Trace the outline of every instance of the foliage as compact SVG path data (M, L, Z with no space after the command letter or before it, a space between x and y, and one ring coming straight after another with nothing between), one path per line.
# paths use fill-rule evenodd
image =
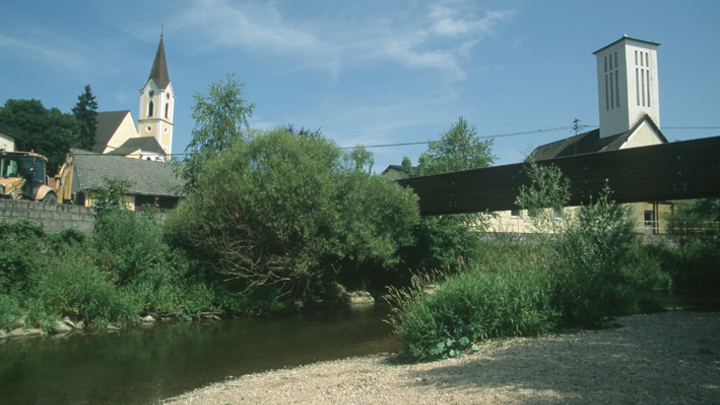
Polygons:
M83 251L77 250L64 253L51 261L46 273L41 276L35 287L35 294L48 314L56 314L61 317L66 316L76 320L82 320L94 323L101 326L110 321L119 321L123 323L129 323L134 319L137 309L132 297L120 290L110 279L107 274L94 265L92 258L86 255Z
M409 228L418 217L416 198L411 192L386 179L368 174L366 167L369 163L365 153L345 153L332 142L315 133L294 135L281 128L256 134L246 142L236 142L202 167L196 187L171 216L169 224L176 241L197 255L206 270L221 275L229 288L238 293L249 293L260 287L276 286L287 300L302 302L312 298L326 298L332 294L336 275L343 260L355 261L376 260L382 263L392 263L398 248L411 242Z
M530 160L523 169L531 181L531 186L521 185L515 204L528 211L534 232L541 233L556 233L562 230L556 218L556 213L560 213L560 217L564 217L563 211L570 199L570 184L569 179L563 177L561 170L555 166L544 167L540 166L534 161Z
M417 269L438 269L447 264L454 266L458 265L461 258L466 258L474 251L477 244L476 232L484 230L487 225L486 219L481 214L456 214L437 217L423 217L413 230L413 235L417 241L414 247L403 249L402 257L407 267ZM481 141L474 126L470 126L464 118L460 117L457 123L453 124L449 130L442 134L439 141L429 141L428 150L419 156L418 171L409 171L410 176L420 176L489 167L497 158L491 152L492 140ZM411 160L404 156L402 166L411 167Z
M89 84L84 87L84 92L78 98L78 103L72 109L73 114L80 124L80 130L78 142L79 149L92 150L95 144L95 136L97 128L97 114L98 104L95 100L95 96L92 92Z
M611 191L606 185L596 201L581 207L567 228L559 242L557 249L567 262L559 273L557 300L556 305L563 308L563 322L568 326L597 327L606 324L613 316L624 315L633 304L633 287L624 270L628 263L630 245L635 239L633 224L628 211L630 207L613 203L610 199Z
M42 265L37 253L44 234L41 227L29 221L19 221L14 223L0 222L0 237L3 247L0 251L0 294L6 294L12 291L25 291L29 284L31 274Z
M178 173L188 182L182 191L186 194L198 186L198 177L205 163L217 154L244 139L243 131L247 128L249 119L252 115L255 105L254 103L248 104L242 97L243 85L236 81L233 75L228 75L224 84L222 80L210 85L208 94L198 93L194 94L195 104L192 108L191 117L197 122L192 132L192 138L185 150L186 157L180 161L176 161Z
M637 247L628 208L611 202L611 190L606 186L595 201L579 208L574 216L565 220L567 224L555 235L541 234L547 239L542 243L485 247L469 266L460 266L456 273L448 272L442 277L425 276L410 289L393 291L398 313L392 322L396 333L400 335L411 357L418 360L460 356L474 344L493 337L534 336L558 329L577 327L594 328L606 326L616 316L627 314L638 308L651 309L649 295L653 289L670 287L670 278L648 251ZM518 200L521 205L539 208L553 206L554 202L566 200L567 183L556 168L531 165L528 174L533 183L531 188L525 188ZM425 294L429 283L436 283L431 294Z
M72 114L65 114L56 108L46 109L39 100L18 100L8 99L0 109L0 128L18 137L18 143L15 150L28 151L32 150L48 158L47 175L54 176L64 162L69 149L79 145L80 124Z
M16 298L12 295L0 293L0 331L8 331L17 327L18 321L22 315L22 310L20 304Z
M127 192L135 183L130 180L120 180L116 178L109 179L103 175L102 179L105 185L92 187L88 189L89 198L93 201L93 206L96 210L101 218L106 212L117 210L123 210L128 208Z
M720 224L718 221L718 202L720 199L714 198L706 199L677 201L673 203L673 212L666 217L668 223L667 228L670 235L681 237L681 242L687 238L694 239L701 238L712 238L720 235Z
M481 141L478 137L475 126L470 126L464 118L460 117L457 123L444 133L438 141L428 141L428 151L420 155L418 163L418 175L426 175L488 167L497 159L491 152L492 140Z
M397 316L392 321L396 332L402 339L411 358L418 360L431 360L450 357L460 357L469 349L477 349L476 343L498 337L527 336L539 336L555 329L559 314L551 305L552 278L548 276L543 262L537 259L553 253L545 250L542 255L527 250L519 254L509 254L498 260L489 260L461 266L455 274L442 276L438 281L432 277L416 278L414 288L405 290L391 290L395 302ZM434 283L438 283L430 294L426 292Z
M705 238L689 239L683 238L681 243L674 247L670 247L663 245L653 245L646 247L649 255L658 259L662 269L672 277L672 288L682 291L688 291L702 295L716 297L720 296L720 243L719 239Z

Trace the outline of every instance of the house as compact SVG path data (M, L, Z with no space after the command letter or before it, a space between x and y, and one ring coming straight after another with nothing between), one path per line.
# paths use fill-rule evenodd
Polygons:
M72 176L73 195L75 196L75 203L84 206L93 205L88 191L94 187L106 187L104 178L128 181L132 183L127 193L127 200L129 209L134 210L147 204L153 205L161 209L169 209L177 205L179 198L176 191L185 184L184 180L177 177L174 172L170 163L133 159L117 155L96 153L79 149L71 149L70 153L74 158L74 168Z
M17 137L6 131L0 130L0 149L10 152L15 151L15 146Z
M403 178L407 178L411 172L417 172L417 167L413 167L401 165L390 165L380 174L387 177L393 180L398 180Z
M660 144L668 142L660 128L660 119L657 62L657 49L660 44L624 36L594 53L596 57L600 125L597 129L537 147L531 154L530 158L538 161L563 157L611 151ZM630 204L639 230L647 234L666 233L659 224L667 214L672 211L672 203L663 201ZM529 229L526 212L519 210L496 212L499 218L493 221L493 227L498 230L504 229L514 232L525 232Z

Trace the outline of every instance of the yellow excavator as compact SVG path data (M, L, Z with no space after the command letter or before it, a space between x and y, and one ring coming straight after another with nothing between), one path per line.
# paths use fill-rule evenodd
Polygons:
M71 183L73 164L73 156L69 154L59 173L55 177L52 183L46 173L47 159L42 155L32 152L9 152L2 150L0 154L0 198L16 200L28 200L46 203L72 203L72 187Z

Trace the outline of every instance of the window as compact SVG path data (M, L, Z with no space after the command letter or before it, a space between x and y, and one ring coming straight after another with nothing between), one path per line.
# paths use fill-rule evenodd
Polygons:
M165 117L167 120L169 113L169 103L166 103L165 106Z
M610 108L613 109L615 108L614 102L614 98L613 79L613 74L611 71L610 76L610 99L611 103L610 104Z
M644 106L646 105L645 98L645 75L643 74L643 70L641 70L641 80L642 98L642 106Z
M651 105L650 101L651 97L650 80L650 72L649 68L646 72L647 78L646 83L647 81L647 106L650 107Z
M608 110L610 109L609 104L609 99L607 96L609 92L608 81L608 77L606 74L605 79L605 85L606 93L605 91L606 99L606 110Z
M620 107L620 99L619 84L619 80L618 73L616 70L615 77L615 89L616 103L616 107Z
M640 97L639 78L639 70L640 69L636 68L636 94L637 104L639 107L640 103Z
M148 104L148 117L152 117L153 115L154 105L152 99Z
M553 217L556 219L563 219L563 209L561 208L556 208L554 209L553 210Z
M516 218L520 218L522 217L520 209L514 209L512 210L511 211L511 217Z

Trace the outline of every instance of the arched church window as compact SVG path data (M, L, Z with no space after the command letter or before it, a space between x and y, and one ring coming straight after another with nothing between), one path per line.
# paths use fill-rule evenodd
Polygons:
M166 103L165 106L165 118L168 119L169 111L169 103Z
M148 104L148 117L152 117L153 115L154 105L152 99Z

